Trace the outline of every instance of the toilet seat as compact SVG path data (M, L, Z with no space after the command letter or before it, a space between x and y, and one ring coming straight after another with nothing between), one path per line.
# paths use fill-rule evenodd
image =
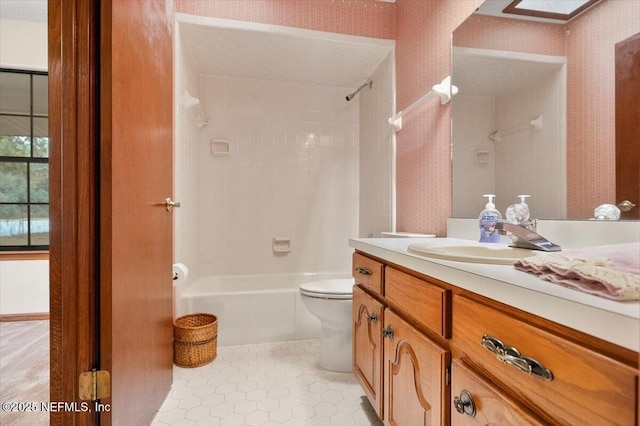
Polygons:
M299 288L302 295L319 298L341 300L353 299L353 286L356 281L352 278L348 278L346 279L333 279L314 281L301 284Z

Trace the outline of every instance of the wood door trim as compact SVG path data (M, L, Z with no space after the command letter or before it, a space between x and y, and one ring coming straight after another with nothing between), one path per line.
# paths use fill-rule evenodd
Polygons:
M96 341L95 290L97 286L97 263L98 243L96 237L97 199L96 195L97 181L96 167L98 160L96 130L97 126L96 91L97 54L96 43L96 0L48 0L48 15L50 182L50 219L51 225L49 257L50 261L50 401L78 402L78 378L80 372L90 370L97 365L95 345ZM59 411L50 413L50 425L96 425L96 414L88 412Z

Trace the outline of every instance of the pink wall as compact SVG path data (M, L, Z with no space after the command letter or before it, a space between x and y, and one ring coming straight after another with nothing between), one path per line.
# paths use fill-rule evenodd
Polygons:
M175 11L182 13L226 19L262 23L354 35L388 39L394 39L396 29L395 4L368 0L223 0L175 0Z
M397 203L397 231L434 233L443 237L446 232L446 221L451 211L450 104L441 106L437 97L432 97L403 118L403 128L397 135L396 195ZM429 91L431 87L450 74L450 58L451 32L481 4L482 0L433 1L411 0L398 0L396 13L397 19L396 51L397 111L402 110Z
M560 56L565 56L565 30L562 25L513 19L476 14L469 17L462 26L456 29L453 39L455 46L497 50L512 51L527 53Z

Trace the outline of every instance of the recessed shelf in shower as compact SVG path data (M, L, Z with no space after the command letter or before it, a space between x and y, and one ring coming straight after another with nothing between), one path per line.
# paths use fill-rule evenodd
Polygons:
M274 237L273 240L273 244L272 248L274 253L289 253L291 250L291 239L288 237Z
M230 142L227 140L223 140L212 140L211 145L211 154L214 156L226 156L230 154Z
M489 164L490 156L491 155L490 151L486 150L475 150L474 153L473 163L476 164L480 165L484 165Z

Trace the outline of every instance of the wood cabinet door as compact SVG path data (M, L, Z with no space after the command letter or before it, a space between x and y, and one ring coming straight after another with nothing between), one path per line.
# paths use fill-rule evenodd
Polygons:
M389 309L385 309L383 334L384 342L384 425L404 426L443 425L448 424L449 414L449 402L450 388L446 381L446 371L450 362L450 352L437 345Z
M543 425L544 423L525 408L517 404L489 383L483 379L459 359L453 359L452 364L451 407L451 426L490 425L503 425L518 426Z
M382 343L383 305L374 299L357 285L353 292L353 371L368 398L379 417L383 418L382 381Z

